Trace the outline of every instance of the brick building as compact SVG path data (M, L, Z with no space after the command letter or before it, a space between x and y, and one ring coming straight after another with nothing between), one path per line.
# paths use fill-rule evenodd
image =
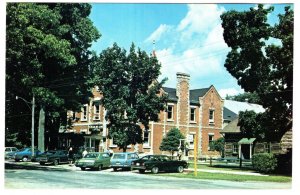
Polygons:
M209 150L209 142L220 137L220 131L223 126L223 107L224 101L220 96L214 86L206 88L191 90L189 84L190 75L183 73L177 73L177 84L176 88L171 88L163 87L162 91L168 94L167 110L159 113L159 122L150 122L149 129L143 131L144 143L134 146L128 146L128 151L136 151L145 154L157 154L168 153L158 150L163 137L171 128L176 127L185 135L186 139L181 141L187 142L187 149L184 154L192 158L194 154L194 138L196 137L198 141L198 155L201 157L216 156L220 153ZM77 113L70 111L68 113L68 117L72 122L72 127L61 134L60 142L60 146L83 146L92 148L96 151L103 151L110 149L115 152L119 151L113 140L107 138L108 132L105 119L105 108L100 105L101 94L96 87L93 91L94 96L89 103L83 106L81 112Z

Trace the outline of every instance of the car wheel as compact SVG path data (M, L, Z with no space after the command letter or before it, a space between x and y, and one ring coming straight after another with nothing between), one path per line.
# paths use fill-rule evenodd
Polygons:
M85 167L81 167L81 170L84 171L85 169Z
M117 171L118 168L113 168L113 171Z
M54 160L53 165L54 163L54 167L55 166L59 164L58 160Z
M40 165L45 165L45 163L44 162L40 162Z
M183 166L178 166L177 168L177 172L180 173L182 173L184 169Z
M27 162L28 161L28 157L26 156L25 155L22 159L23 162Z
M151 170L151 171L153 174L157 174L159 170L158 167L153 167Z
M141 169L140 168L139 173L143 174L144 172L145 174L145 170Z
M103 165L99 165L98 170L99 171L101 171L103 167L101 166Z

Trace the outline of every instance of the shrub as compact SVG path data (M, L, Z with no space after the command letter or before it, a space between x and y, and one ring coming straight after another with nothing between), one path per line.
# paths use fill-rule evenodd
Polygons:
M275 156L271 153L261 153L259 154L254 154L252 160L252 164L254 169L259 172L264 173L270 173L274 171L277 166L277 160Z

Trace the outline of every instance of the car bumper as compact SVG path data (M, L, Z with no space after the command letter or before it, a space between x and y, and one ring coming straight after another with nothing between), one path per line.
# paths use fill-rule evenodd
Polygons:
M75 164L76 167L85 168L96 168L96 166L94 163L93 165L89 164Z
M131 170L145 170L148 169L144 166L140 166L132 165L131 168Z

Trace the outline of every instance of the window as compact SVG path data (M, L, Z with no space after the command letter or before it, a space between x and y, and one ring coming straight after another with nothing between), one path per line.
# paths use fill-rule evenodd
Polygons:
M194 107L190 108L190 121L195 122L196 120L196 108L192 108Z
M72 120L76 120L76 112L72 112Z
M209 148L211 142L213 142L214 138L214 134L209 134L208 137L209 141L208 150L210 150L210 146Z
M194 147L194 144L195 134L190 134L189 133L188 138L189 147L192 148Z
M167 112L167 119L169 120L173 120L173 107L175 106L171 105L168 105Z
M214 110L209 110L209 123L214 123Z
M83 106L81 110L81 121L87 121L88 109L88 105L87 104Z
M143 146L150 146L150 131L148 130L144 130L144 139Z
M265 151L266 153L270 153L270 144L269 143L265 143Z
M236 154L238 153L238 145L237 144L233 144L233 153Z
M100 105L98 104L94 104L94 120L100 120Z

